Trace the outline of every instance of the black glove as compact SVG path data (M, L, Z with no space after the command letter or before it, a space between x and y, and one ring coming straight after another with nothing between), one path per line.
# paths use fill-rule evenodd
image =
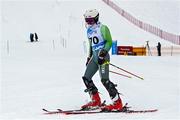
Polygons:
M90 60L90 57L88 57L86 62L86 66L87 66Z
M99 52L98 57L98 64L101 65L105 62L105 58L108 53L105 49L101 49Z

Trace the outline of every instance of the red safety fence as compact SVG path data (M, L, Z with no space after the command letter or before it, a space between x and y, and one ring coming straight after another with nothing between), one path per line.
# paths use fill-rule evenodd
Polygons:
M120 8L120 7L110 0L101 0L104 2L113 9L117 12L122 16L127 19L127 20L135 25L140 28L159 37L165 40L167 40L175 44L180 45L180 35L173 34L165 31L159 28L146 23L139 20L134 17L127 12Z

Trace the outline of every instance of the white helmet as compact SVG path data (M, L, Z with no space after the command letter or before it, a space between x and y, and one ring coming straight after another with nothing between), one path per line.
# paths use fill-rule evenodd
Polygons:
M99 19L99 12L95 9L91 9L93 10L86 10L85 14L84 15L85 20L87 24L91 25L97 23Z

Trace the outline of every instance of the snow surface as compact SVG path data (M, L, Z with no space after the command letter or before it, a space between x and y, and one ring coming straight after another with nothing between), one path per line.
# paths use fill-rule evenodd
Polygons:
M125 1L121 0L115 0L114 2L120 6L123 9L127 11L138 19L152 25L171 33L173 33L179 35L180 33L180 1L178 0L129 0Z
M139 114L108 114L78 115L69 116L61 115L43 115L42 108L53 110L57 108L66 109L78 109L81 105L86 103L89 99L89 95L83 92L85 88L81 78L85 69L86 54L84 49L83 42L87 39L86 36L83 18L83 14L86 9L96 7L100 12L101 16L100 20L110 28L114 40L118 40L118 44L127 45L144 45L146 40L149 40L151 45L155 45L160 41L164 45L174 45L166 41L161 40L157 37L143 31L139 29L121 17L109 7L100 0L94 1L54 1L47 1L1 1L2 30L1 45L1 57L0 61L1 69L0 75L1 81L1 104L0 119L5 120L28 119L47 119L60 120L58 119L73 120L77 119L84 120L90 120L105 119L109 120L124 119L145 119L149 120L154 119L160 120L169 119L179 120L180 116L180 68L180 56L172 56L152 57L148 56L144 57L125 56L111 56L111 62L127 70L144 77L144 81L134 77L131 79L116 75L110 74L111 80L118 85L118 89L123 95L121 96L124 103L128 102L134 109L152 109L157 108L159 111L155 113ZM99 90L102 99L107 101L107 103L112 103L107 92L100 82L98 74L96 74L93 79ZM29 43L29 34L36 31L39 36L39 42ZM63 39L68 43L65 48L62 43ZM111 67L109 69L122 73L123 72Z

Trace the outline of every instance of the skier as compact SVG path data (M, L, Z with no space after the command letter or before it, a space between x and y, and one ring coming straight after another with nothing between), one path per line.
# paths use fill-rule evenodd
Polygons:
M109 80L109 63L108 65L106 61L110 61L110 57L108 53L112 45L112 40L110 32L107 26L100 23L99 20L99 12L95 9L91 9L93 10L87 10L84 15L85 20L86 24L88 41L89 41L89 53L86 64L86 69L83 77L82 78L85 85L87 89L86 88L85 92L88 92L91 98L91 101L80 108L84 109L94 107L100 107L104 111L114 111L122 110L123 106L122 102L117 89L116 90L116 85ZM100 75L101 81L104 86L108 92L112 100L113 104L102 106L101 105L101 99L99 95L98 90L94 83L93 82L92 78L94 75L98 70Z

